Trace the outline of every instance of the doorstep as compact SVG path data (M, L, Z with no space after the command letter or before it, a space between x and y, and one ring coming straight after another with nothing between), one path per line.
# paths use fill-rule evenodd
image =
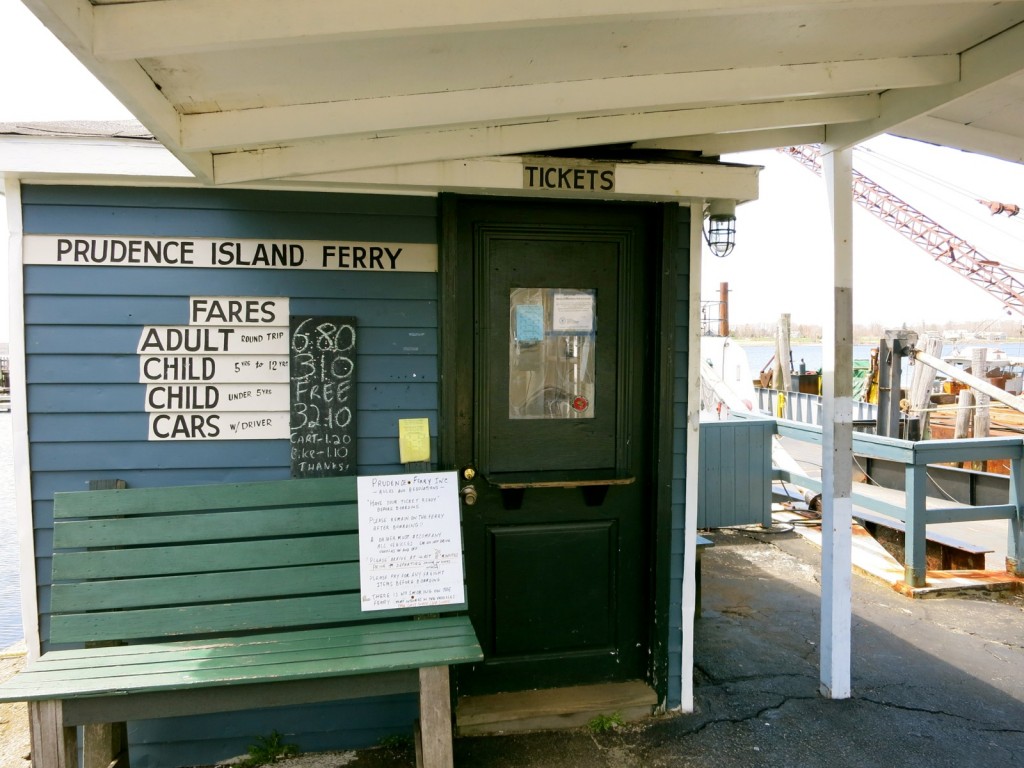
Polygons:
M594 718L600 716L616 716L623 722L630 722L650 717L659 703L654 690L640 680L623 682L463 697L459 699L455 714L457 736L470 736L517 732L570 729L586 725Z

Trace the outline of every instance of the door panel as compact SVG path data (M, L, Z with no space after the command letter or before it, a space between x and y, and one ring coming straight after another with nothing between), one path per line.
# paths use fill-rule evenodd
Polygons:
M470 613L485 651L485 662L457 669L456 682L460 695L647 678L650 655L650 540L653 512L650 461L653 430L648 403L656 385L647 365L653 358L651 289L657 272L660 216L656 208L635 205L458 199L455 248L445 249L456 262L446 267L456 321L445 326L459 339L445 374L456 391L453 459L476 494L476 503L462 507Z
M503 658L564 652L597 651L610 654L615 648L614 603L618 534L616 520L585 523L489 527L492 567L493 654ZM538 562L546 563L544 568L536 567Z

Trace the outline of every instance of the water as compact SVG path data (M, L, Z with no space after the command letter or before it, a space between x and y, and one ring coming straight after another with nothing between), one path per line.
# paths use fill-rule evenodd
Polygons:
M10 412L0 413L0 651L22 639L24 635L21 624L19 578L19 561L14 494L13 448Z
M791 345L794 368L798 369L802 359L805 363L807 372L815 372L822 366L822 345L798 345ZM755 378L760 370L770 361L774 354L774 345L766 344L742 345L747 354L751 372ZM991 342L988 346L1004 351L1009 358L1024 358L1024 341L1014 341L1012 342ZM858 360L869 360L871 348L877 348L877 344L859 344L853 346L853 359ZM962 352L967 346L962 344L959 348L947 343L943 348L941 356L951 355L958 350ZM904 373L906 377L909 366L905 360ZM985 345L985 342L975 342L979 345Z

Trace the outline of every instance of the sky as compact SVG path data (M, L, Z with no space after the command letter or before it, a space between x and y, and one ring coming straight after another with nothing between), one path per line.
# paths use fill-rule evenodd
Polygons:
M724 260L704 254L702 292L705 300L718 298L718 285L729 282L731 323L775 321L783 312L791 315L792 323L825 324L831 287L822 282L832 246L831 225L824 180L782 153L772 150L726 156L727 160L761 166L759 199L737 208L737 246ZM1024 269L1024 213L1014 218L993 215L976 200L981 199L1024 205L1024 166L961 151L883 135L854 149L854 168L1006 268ZM968 330L979 330L984 323L1012 318L997 300L933 258L862 208L854 206L854 323L881 323L890 327L923 327L923 323L956 322Z
M762 166L759 200L740 206L737 212L737 246L731 255L721 260L706 252L703 261L703 298L717 300L721 281L730 285L730 317L733 323L774 322L782 313L790 313L793 324L825 325L828 321L830 286L823 284L824 265L831 256L831 231L824 182L792 159L772 150L726 156L726 160ZM980 250L986 257L1015 268L1024 268L1024 213L1013 219L991 216L976 197L1024 205L1024 166L884 135L855 150L854 167ZM917 327L924 323L955 322L970 330L994 321L1007 319L1006 311L989 295L948 269L859 208L854 211L854 323ZM0 122L71 119L128 119L133 116L16 0L0 0ZM0 274L4 306L0 316L0 341L8 338L7 269ZM7 237L0 239L0 257L6 265ZM0 206L0 231L7 233L5 208Z

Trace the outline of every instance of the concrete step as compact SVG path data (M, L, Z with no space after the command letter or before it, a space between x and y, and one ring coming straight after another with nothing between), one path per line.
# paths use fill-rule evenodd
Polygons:
M464 697L459 699L456 709L456 732L461 736L576 728L588 724L594 717L617 715L624 722L639 720L651 715L658 702L656 692L640 680L626 682Z

